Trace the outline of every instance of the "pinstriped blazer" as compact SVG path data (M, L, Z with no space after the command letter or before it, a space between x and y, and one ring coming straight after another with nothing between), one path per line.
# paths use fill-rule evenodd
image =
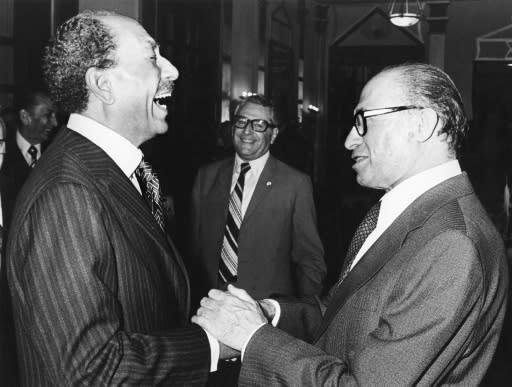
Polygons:
M113 161L97 146L77 133L66 129L61 132L42 157L20 193L14 213L7 250L7 266L16 332L21 381L23 386L120 385L204 385L209 372L210 352L206 334L200 328L188 324L190 294L188 278L180 257L170 241L160 229L140 194Z
M255 333L246 348L239 381L240 386L282 385L293 386L321 386L356 385L367 386L444 385L459 386L478 385L487 370L497 345L504 318L508 287L508 274L502 240L476 196L466 175L462 174L446 181L428 191L409 206L367 251L345 280L334 293L324 315L316 303L281 302L282 313L278 329L266 326ZM304 339L299 340L283 331Z

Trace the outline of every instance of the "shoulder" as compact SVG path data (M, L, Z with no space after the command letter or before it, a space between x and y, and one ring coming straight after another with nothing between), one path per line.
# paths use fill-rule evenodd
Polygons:
M291 166L272 156L268 159L269 166L273 166L275 173L280 175L285 178L291 182L298 184L311 184L310 176L299 170Z
M198 171L198 175L209 175L214 174L220 171L224 171L228 169L232 169L234 164L234 157L230 157L225 159L206 164L200 167Z

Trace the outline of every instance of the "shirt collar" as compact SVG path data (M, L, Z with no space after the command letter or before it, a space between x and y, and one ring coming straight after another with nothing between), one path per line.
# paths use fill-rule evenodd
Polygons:
M264 155L257 159L248 161L244 160L237 154L235 154L235 171L238 175L239 174L241 169L241 164L245 162L249 162L251 169L249 172L257 173L259 175L263 169L270 155L270 151L267 151Z
M88 139L99 147L116 163L127 177L131 176L139 165L142 159L143 155L142 151L125 138L114 131L92 119L76 113L70 115L67 126L68 128L80 134Z
M381 199L381 205L377 227L387 227L395 219L415 200L424 193L435 186L450 178L460 174L461 170L458 160L452 160L430 169L429 169L413 176L402 182L384 195Z
M32 144L33 145L37 150L39 156L41 153L41 144L33 144L29 143L23 136L18 129L16 132L16 142L23 155L24 155L28 154L28 150Z

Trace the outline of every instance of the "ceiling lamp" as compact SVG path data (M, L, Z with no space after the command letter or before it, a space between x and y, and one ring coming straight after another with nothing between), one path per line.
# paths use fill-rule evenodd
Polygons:
M409 27L414 25L418 23L422 15L423 9L421 5L419 0L408 0L400 1L392 0L389 10L389 18L391 23L399 27Z

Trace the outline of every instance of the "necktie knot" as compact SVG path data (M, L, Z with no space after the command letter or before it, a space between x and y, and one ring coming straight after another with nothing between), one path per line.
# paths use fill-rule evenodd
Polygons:
M34 145L30 145L30 146L27 151L31 158L31 162L29 166L34 167L37 161L37 156L38 152L36 147Z
M155 219L161 228L165 231L165 224L162 201L159 180L155 172L154 173L150 164L142 160L135 172L136 176L140 179L143 194L148 204Z
M245 176L245 175L251 168L250 164L247 162L243 162L241 165L240 176Z

